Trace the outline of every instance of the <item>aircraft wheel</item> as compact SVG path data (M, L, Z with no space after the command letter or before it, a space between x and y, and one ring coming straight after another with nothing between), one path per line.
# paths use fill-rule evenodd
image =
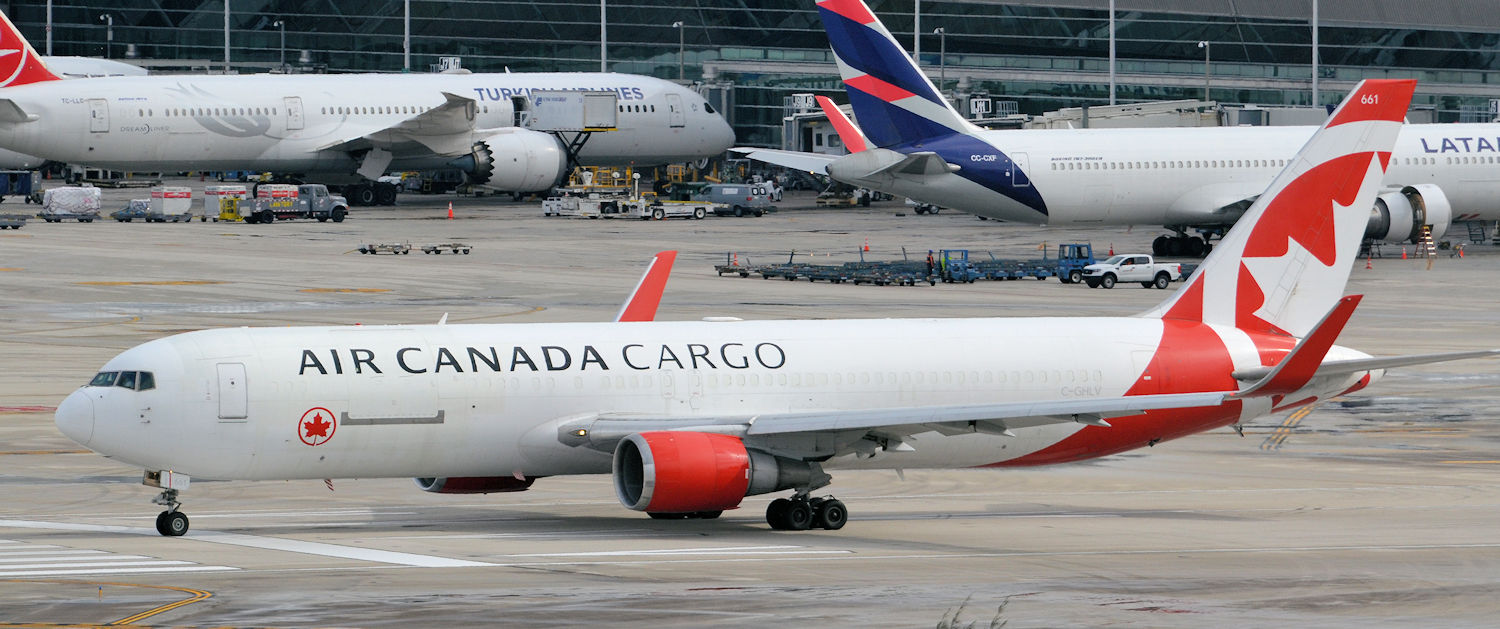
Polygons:
M831 531L840 529L847 523L848 515L847 509L841 501L834 499L825 499L818 504L815 510L813 523L816 527Z
M1184 248L1187 255L1191 257L1201 257L1205 255L1205 241L1200 237L1195 236L1186 239Z
M1180 256L1184 255L1186 247L1186 238L1174 237L1169 238L1164 248L1164 255L1173 256Z
M766 518L769 525L775 530L788 530L787 517L786 513L791 504L790 500L783 498L779 498L772 501L767 508Z
M156 528L159 533L164 536L183 536L189 529L189 521L187 516L183 513L179 511L164 511L158 515L156 522Z
M813 525L813 509L807 500L791 500L785 511L785 518L786 530L802 531L807 530Z
M684 519L689 516L689 514L673 512L672 513L656 512L648 512L648 516L654 519L665 520Z
M1152 247L1153 255L1158 256L1166 255L1168 246L1168 242L1170 239L1168 236L1162 235L1153 240Z
M698 519L718 519L722 514L722 510L718 510L714 511L708 511L697 512L691 515Z

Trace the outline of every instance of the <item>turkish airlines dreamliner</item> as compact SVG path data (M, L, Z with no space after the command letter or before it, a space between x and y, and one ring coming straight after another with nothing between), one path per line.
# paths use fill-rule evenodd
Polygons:
M1136 317L658 322L650 298L633 298L615 322L209 329L171 336L124 351L58 406L55 423L67 437L108 457L146 469L147 484L163 488L158 530L180 536L189 526L177 499L192 477L243 480L415 477L423 490L449 493L518 492L544 476L612 473L620 502L656 517L716 517L749 495L793 490L770 504L766 519L775 529L841 528L848 514L842 501L809 496L832 480L824 469L1024 466L1067 462L1120 453L1368 387L1388 367L1500 353L1495 350L1381 359L1332 344L1360 299L1341 296L1415 81L1382 80L1363 82L1256 202L1184 287L1159 307ZM659 293L669 258L654 264L636 292Z
M580 164L647 166L709 158L733 144L733 130L703 98L687 87L646 76L596 73L263 75L120 77L58 81L8 19L0 16L0 42L20 42L18 49L0 59L0 147L50 160L123 170L246 170L295 173L329 182L372 180L390 170L461 168L474 182L503 191L539 191L558 183L569 166L566 146L554 135L517 126L526 116L532 90L591 90L617 93L617 130L593 134L576 154ZM357 185L345 191L359 204L394 200L394 186ZM375 199L377 191L391 199Z
M1053 225L1164 225L1178 235L1158 238L1152 247L1157 255L1203 255L1206 242L1232 226L1317 128L1313 127L1251 127L987 131L976 127L956 112L864 3L858 0L822 0L817 4L855 115L873 148L840 158L761 149L736 149L756 159L809 171L824 163L828 174L838 181L1001 220ZM1367 237L1393 242L1419 239L1423 225L1430 225L1433 237L1441 237L1454 221L1500 220L1500 124L1430 124L1404 126L1368 222ZM1204 237L1187 235L1197 229Z

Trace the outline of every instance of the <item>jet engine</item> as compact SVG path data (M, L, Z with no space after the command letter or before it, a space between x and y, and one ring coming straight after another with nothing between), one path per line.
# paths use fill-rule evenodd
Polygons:
M419 488L428 492L451 494L473 494L514 492L525 491L534 483L536 477L527 477L520 479L509 476L503 477L453 477L415 478L414 480Z
M451 161L450 165L467 173L471 181L493 189L514 192L528 192L546 190L561 181L566 172L568 164L567 153L560 141L552 135L523 129L507 129L473 144L470 154Z
M614 482L620 502L629 509L654 513L687 513L720 511L737 507L744 497L808 485L813 475L811 466L807 462L788 459L746 448L740 438L713 433L661 431L633 434L620 441L615 450L613 465Z
M1370 216L1365 234L1366 238L1393 243L1402 242L1418 242L1422 235L1422 226L1431 226L1431 235L1436 239L1445 234L1452 221L1452 206L1440 188L1433 184L1419 184L1405 187L1398 192L1390 192L1379 195Z

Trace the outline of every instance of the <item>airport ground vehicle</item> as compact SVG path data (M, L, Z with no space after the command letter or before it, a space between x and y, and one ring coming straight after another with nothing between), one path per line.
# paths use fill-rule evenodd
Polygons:
M758 217L773 209L767 184L761 183L723 184L711 183L673 183L671 197L675 201L697 201L714 203L713 211L716 215L741 217L748 214Z
M19 229L24 226L29 217L28 215L18 214L0 214L0 229Z
M96 187L84 185L53 188L44 191L42 197L42 209L37 216L48 222L61 222L65 220L76 220L80 222L91 222L99 216L101 204L101 191Z
M131 199L125 207L110 213L110 217L119 222L131 222L138 219L147 222L191 222L192 215L187 212L172 214L164 214L152 207L151 199Z
M278 220L305 219L315 219L321 222L327 221L342 222L348 214L348 201L342 196L330 193L324 184L262 184L256 188L256 197L241 203L239 213L247 223L269 223Z
M28 203L33 201L33 195L38 179L37 171L19 170L0 170L0 200L7 196L18 195L24 197Z
M1164 289L1172 282L1182 278L1182 265L1178 263L1156 263L1151 255L1141 254L1115 255L1101 262L1085 266L1082 270L1082 280L1091 288L1100 288L1111 289L1119 282L1139 282L1143 287Z
M1097 263L1092 251L1091 244L1085 243L1059 244L1057 256L1056 275L1062 283L1080 283L1083 278L1083 269L1088 266Z
M648 192L639 198L621 195L590 193L583 196L572 196L550 197L543 201L544 216L565 216L595 218L628 218L651 219L682 218L703 219L711 212L716 212L717 204L699 201L663 200Z

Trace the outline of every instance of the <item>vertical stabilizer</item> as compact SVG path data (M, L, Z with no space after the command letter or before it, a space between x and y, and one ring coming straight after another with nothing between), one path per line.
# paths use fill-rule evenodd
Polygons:
M6 15L0 12L0 88L61 79L46 68L39 56Z
M819 0L817 5L859 125L877 147L890 147L960 133L970 133L976 130L944 98L862 0Z
M1373 205L1414 90L1416 80L1368 80L1360 83L1222 240L1186 285L1169 299L1143 316L1195 321L1236 327L1249 332L1306 336L1341 298Z

